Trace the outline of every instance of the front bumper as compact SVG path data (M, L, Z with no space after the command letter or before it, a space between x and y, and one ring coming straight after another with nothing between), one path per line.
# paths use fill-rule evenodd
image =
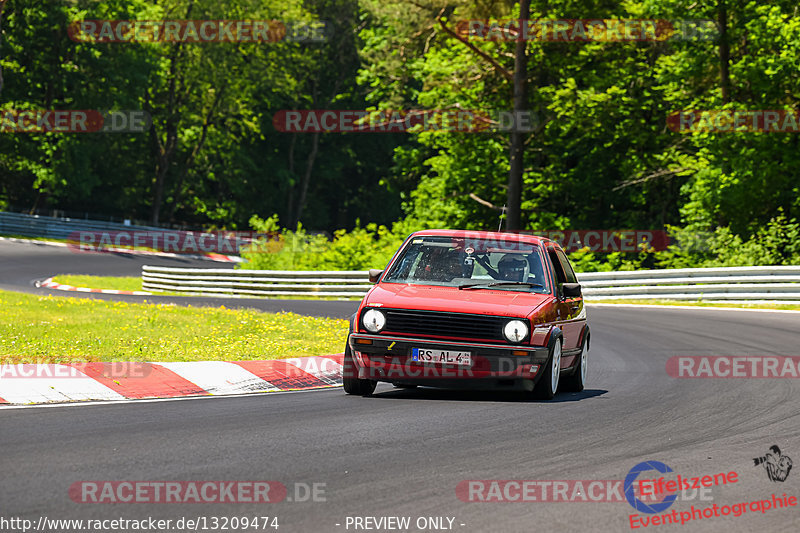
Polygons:
M382 381L435 386L463 386L473 388L506 388L530 390L542 373L549 356L549 349L545 346L513 345L473 343L354 333L350 335L349 344L355 360L358 378ZM434 363L422 363L412 360L412 348L464 351L472 352L472 362L471 366Z

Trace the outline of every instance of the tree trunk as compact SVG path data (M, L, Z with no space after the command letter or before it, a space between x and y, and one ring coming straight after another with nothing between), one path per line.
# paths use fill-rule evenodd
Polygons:
M179 42L174 45L170 56L168 100L165 112L166 118L164 130L165 138L163 145L159 137L152 107L148 110L153 118L153 123L151 129L151 137L155 144L157 162L150 221L152 225L158 225L163 201L166 176L173 157L178 145L178 132L180 121L179 111L182 99L181 95L182 91L176 88L178 79L181 75L179 66L182 58L183 43ZM191 1L187 8L185 19L189 19L195 2Z
M506 230L516 231L521 229L521 208L524 144L524 138L525 134L517 123L518 112L524 111L526 104L527 75L527 61L526 48L527 42L523 37L523 26L529 17L530 9L530 0L520 0L520 33L516 42L515 55L515 66L513 84L513 107L515 123L511 133L511 144L509 157L510 167L507 196L507 207Z
M725 0L719 0L718 9L718 24L720 33L719 46L720 72L720 82L722 98L724 103L730 102L730 76L729 72L730 50L727 19L727 10Z
M160 140L156 140L158 149L156 172L152 208L150 220L151 224L155 225L159 225L160 212L163 201L164 184L169 167L171 163L174 152L177 146L177 123L173 118L169 118L166 127L166 142L162 146ZM152 130L153 136L158 137L154 124Z
M175 213L180 204L182 193L182 185L198 154L203 148L207 139L208 131L212 124L213 116L219 103L224 95L225 88L215 91L215 98L205 115L200 137L198 141L194 146L184 165L183 170L179 177L175 186L175 192L173 201L168 214L168 219L172 221Z
M292 226L291 224L294 220L294 199L296 187L294 180L295 175L294 154L298 134L293 132L288 151L288 169L292 181L290 182L287 197L287 213L285 221L290 229L296 229L296 225Z
M0 0L0 45L2 42L2 18L6 0ZM0 93L2 93L4 82L2 72L2 68L0 68Z
M320 132L314 132L312 143L312 148L307 160L305 172L303 178L302 185L296 211L296 215L293 226L295 229L300 221L305 205L308 189L313 168L318 151Z

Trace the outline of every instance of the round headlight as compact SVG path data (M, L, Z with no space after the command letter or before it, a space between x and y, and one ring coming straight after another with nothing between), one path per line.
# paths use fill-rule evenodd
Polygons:
M385 315L382 312L375 309L369 309L363 314L362 321L364 326L370 333L376 333L380 331L385 327L386 321Z
M510 320L504 327L503 331L505 336L510 342L517 343L521 342L528 335L529 329L526 323L520 320Z

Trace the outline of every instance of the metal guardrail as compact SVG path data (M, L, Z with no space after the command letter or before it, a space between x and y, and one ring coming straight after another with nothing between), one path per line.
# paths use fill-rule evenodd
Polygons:
M766 267L739 267L602 272L577 274L586 299L592 301L627 299L648 299L720 301L776 301L800 303L800 266L770 266ZM281 271L179 268L144 266L142 270L143 289L154 292L167 291L214 295L283 297L288 296L321 297L362 297L372 285L368 280L368 271Z
M783 301L800 302L800 266L757 266L753 267L735 267L606 272L582 273L578 277L587 300L596 301L626 299L649 299L723 301Z
M162 247L157 251L175 252L179 246L180 237L185 239L188 234L193 236L191 248L179 252L188 253L215 252L225 254L238 255L240 248L253 242L253 237L247 236L256 232L229 232L210 232L137 225L131 225L115 222L84 219L64 218L5 212L0 212L0 235L8 235L61 240L79 239L82 233L92 233L94 238L87 240L87 247L95 241L107 240L106 246L112 247L121 235L122 247L131 247L135 241L130 238L133 233L142 238L142 247L157 247L160 242ZM224 236L224 244L199 245L196 241L205 236L211 237L210 242L215 243L218 236ZM157 237L163 234L168 234L179 237L167 244L163 237Z
M280 271L182 268L149 266L145 264L142 268L143 290L154 292L169 291L211 295L284 297L289 296L322 297L361 297L374 285L368 281L368 271Z
M0 212L0 235L12 235L47 238L65 240L74 232L89 231L97 232L104 231L167 231L163 228L144 226L126 225L122 223L72 218L62 218L6 212Z

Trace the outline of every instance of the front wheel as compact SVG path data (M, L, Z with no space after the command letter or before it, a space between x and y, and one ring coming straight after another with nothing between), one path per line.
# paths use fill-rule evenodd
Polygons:
M560 374L560 369L562 345L562 340L559 338L554 340L550 355L543 374L534 389L534 397L543 400L551 400L555 395L558 389Z
M590 343L588 336L585 340L582 348L578 365L573 374L565 378L562 386L565 390L573 392L580 392L584 390L586 382L587 372L588 355Z
M344 390L347 394L354 395L368 396L372 394L376 388L377 382L373 380L361 379L357 378L357 369L349 344L349 339L346 347L343 360L343 386Z

